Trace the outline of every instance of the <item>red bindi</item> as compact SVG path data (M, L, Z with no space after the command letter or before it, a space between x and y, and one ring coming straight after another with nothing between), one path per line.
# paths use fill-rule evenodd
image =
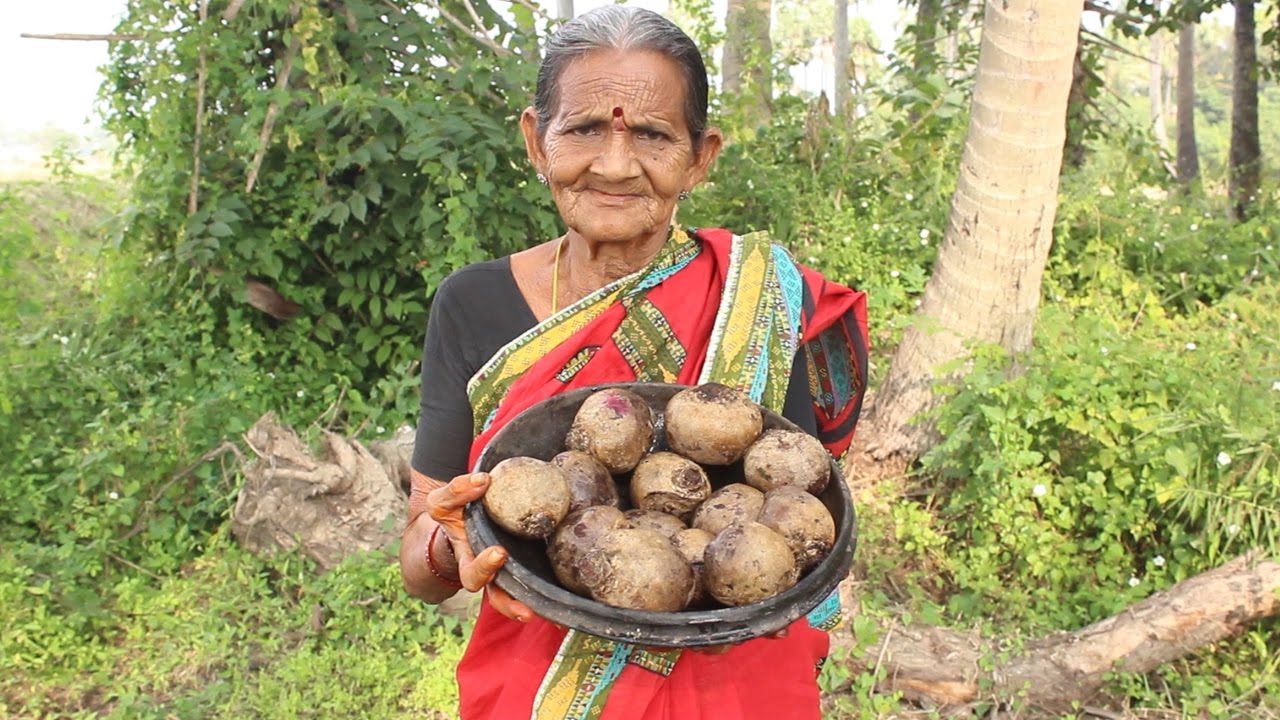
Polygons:
M620 106L613 109L614 125L615 130L622 131L626 129L626 125L623 117L624 111Z

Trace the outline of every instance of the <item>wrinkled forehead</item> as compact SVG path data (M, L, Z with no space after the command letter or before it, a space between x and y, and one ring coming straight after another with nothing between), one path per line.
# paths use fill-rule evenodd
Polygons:
M686 88L679 64L659 53L648 51L600 50L588 53L570 63L561 74L558 85L558 101L554 116L560 118L586 115L612 117L619 108L625 118L654 116L671 121L683 119Z

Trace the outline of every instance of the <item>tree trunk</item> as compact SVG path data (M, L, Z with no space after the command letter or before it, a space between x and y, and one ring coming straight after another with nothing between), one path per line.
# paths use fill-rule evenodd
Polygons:
M1187 22L1179 31L1177 70L1177 172L1178 180L1184 185L1188 185L1197 179L1200 171L1195 131L1195 107L1196 95L1194 73L1194 58L1195 25Z
M726 93L741 96L742 106L753 126L766 125L771 117L772 87L772 48L770 36L771 16L771 0L729 0L726 15L726 29L722 65L722 81Z
M911 28L914 38L914 49L913 68L918 78L938 66L937 37L939 18L941 11L941 0L917 0L915 25ZM921 110L913 107L908 113L909 122L913 124L920 120Z
M850 93L850 75L851 51L849 37L848 8L848 0L835 0L833 41L834 51L834 88L833 99L835 115L839 117L847 110Z
M574 11L574 4L573 0L556 0L557 10L557 17L561 20L567 21L571 19L575 16Z
M1037 709L1058 718L1062 712L1074 717L1072 702L1088 703L1103 686L1109 672L1145 673L1211 644L1235 635L1257 621L1280 613L1280 564L1251 553L1157 593L1109 618L1075 632L1058 634L1028 644L1012 657L1005 658L1007 643L946 629L924 626L882 628L881 641L850 661L861 669L877 668L881 693L902 692L908 699L946 706L963 705L985 699L1015 704L1018 709Z
M1153 133L1159 147L1163 150L1168 151L1168 134L1165 120L1164 79L1165 74L1163 63L1164 40L1162 32L1154 32L1149 37L1150 60L1149 65L1149 86L1150 114Z
M941 11L941 0L918 0L915 24L913 29L915 42L915 52L913 66L917 72L923 72L937 64L937 34Z
M1258 86L1254 10L1254 0L1234 0L1235 10L1231 133L1229 155L1229 184L1228 191L1232 216L1238 220L1246 218L1259 188L1261 163L1258 116Z
M1064 149L1064 162L1073 168L1083 167L1087 154L1085 139L1085 131L1089 122L1088 110L1091 104L1088 89L1090 73L1083 56L1083 44L1078 37L1073 63L1071 88L1068 95L1066 139ZM1082 33L1084 28L1080 28L1077 33Z
M939 404L932 387L948 364L967 356L967 342L999 343L1013 353L1029 348L1055 216L1065 133L1065 116L1083 5L1051 0L993 0L987 4L969 126L948 224L932 274L926 286L918 314L896 351L887 377L877 396L870 421L873 456L882 459L891 455L916 457L937 440L933 423L912 421Z

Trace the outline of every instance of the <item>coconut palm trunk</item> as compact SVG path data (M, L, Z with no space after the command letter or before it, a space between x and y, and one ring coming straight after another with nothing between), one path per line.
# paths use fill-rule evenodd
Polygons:
M916 318L895 353L886 379L877 394L870 424L869 450L874 457L917 456L937 441L933 424L912 422L940 402L932 386L968 353L968 342L999 343L1013 353L1030 347L1054 222L1065 133L1065 116L1083 4L1049 0L995 0L987 3L969 126L945 234Z
M725 23L725 38L722 62L722 80L725 91L731 94L741 94L744 109L752 126L766 125L771 117L772 87L771 0L728 0Z
M1254 9L1254 0L1235 0L1232 107L1228 191L1232 216L1236 219L1245 219L1257 193L1260 181L1261 157L1258 117L1258 71Z
M835 114L839 115L846 111L850 94L850 84L849 69L851 58L851 51L849 37L848 8L848 0L835 0L834 5L833 58L834 74L833 102Z
M1164 81L1166 75L1163 63L1164 47L1164 37L1162 32L1156 31L1149 36L1149 92L1151 124L1152 130L1157 143L1162 150L1168 151L1168 136L1165 118Z
M1195 105L1196 97L1194 71L1194 60L1195 25L1187 22L1179 31L1177 70L1177 176L1180 183L1187 186L1198 178L1200 172L1195 127Z

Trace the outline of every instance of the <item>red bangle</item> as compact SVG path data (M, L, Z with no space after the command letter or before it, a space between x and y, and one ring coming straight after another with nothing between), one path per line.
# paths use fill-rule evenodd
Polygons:
M442 526L437 523L430 534L426 548L426 560L428 568L432 574L439 582L447 587L458 589L464 587L459 580L446 577L439 569L432 555L432 547L434 546L436 538Z

